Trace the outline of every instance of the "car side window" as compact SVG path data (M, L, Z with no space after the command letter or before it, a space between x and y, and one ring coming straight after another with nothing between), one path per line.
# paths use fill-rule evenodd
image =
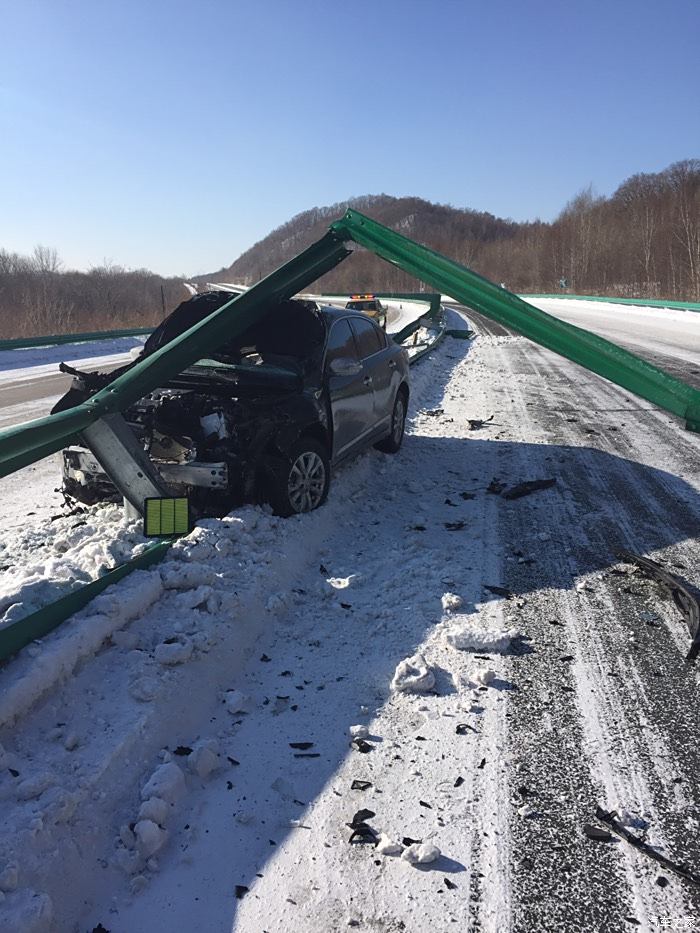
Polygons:
M349 323L348 319L341 319L333 324L327 341L326 366L334 359L343 358L357 359L357 352L353 335Z
M383 335L379 330L372 322L358 318L352 318L352 325L357 341L359 352L361 359L365 359L384 348L386 345Z

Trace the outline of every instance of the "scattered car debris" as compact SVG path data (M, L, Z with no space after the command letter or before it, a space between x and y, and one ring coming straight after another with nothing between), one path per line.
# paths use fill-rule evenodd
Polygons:
M458 776L453 786L456 788L460 787L464 782L464 778L460 776Z
M449 531L455 531L462 530L467 526L467 522L462 520L452 522L445 522L444 527Z
M266 663L271 661L272 659L269 657L264 653L260 656L260 661Z
M348 825L353 831L348 841L352 844L357 838L362 843L368 842L376 845L379 839L375 830L370 827L366 821L376 816L375 812L364 808L357 811Z
M419 805L425 808L432 809L433 809L432 805L422 800L419 800Z
M352 740L351 745L356 748L359 752L364 753L368 753L373 750L374 746L367 742L363 739L358 738Z
M691 634L691 645L686 658L688 662L696 660L700 651L700 602L696 594L682 581L676 576L668 572L659 564L649 559L622 550L618 555L621 559L636 566L667 589L684 618Z
M235 885L235 895L236 899L241 899L249 892L249 888L244 885Z
M484 419L468 419L469 430L478 430L482 428L487 424L493 421L494 416L492 413L488 418Z
M296 758L319 758L321 753L295 753L294 756Z
M422 654L417 654L403 660L397 665L394 676L391 682L391 689L396 692L419 693L424 693L432 689L435 684L435 677Z
M486 489L487 493L496 495L500 495L502 491L506 488L506 484L502 482L497 478L493 478L489 484Z
M432 409L424 410L423 413L425 416L432 417L438 417L445 413L443 408Z
M314 742L290 742L289 745L291 748L301 750L306 750L314 746Z
M446 888L450 890L454 890L458 887L456 884L446 877L443 879L443 883L444 883Z
M477 734L478 734L478 730L472 726L468 724L464 723L459 723L456 727L455 731L458 736L466 735L469 730Z
M460 498L466 501L475 499L477 494L467 491L459 493Z
M538 480L524 481L501 492L502 498L512 500L529 495L537 491L549 488L556 484L556 478L547 478Z
M481 759L481 761L477 767L479 769L483 769L485 766L486 762L486 758L485 757Z
M422 840L417 840L407 836L402 838L402 846L409 847L413 845L418 845L422 843Z
M173 750L173 754L177 756L189 756L192 752L192 748L187 746L182 746L182 745L177 747Z
M373 786L372 782L358 779L354 779L352 782L351 787L352 790L358 790L363 791Z
M616 811L609 812L598 806L595 814L598 819L610 827L613 832L637 849L672 872L695 885L700 886L700 876L684 866L672 861L658 852L642 839L629 831L616 817Z

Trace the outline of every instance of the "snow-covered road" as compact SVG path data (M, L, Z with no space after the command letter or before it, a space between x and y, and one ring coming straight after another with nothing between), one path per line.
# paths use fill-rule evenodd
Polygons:
M599 802L669 857L693 866L700 855L697 672L682 660L690 639L672 602L615 556L619 548L652 556L698 586L699 439L665 413L519 337L484 337L471 346L452 339L415 368L410 431L398 457L369 453L339 472L327 506L313 514L282 522L253 507L204 526L179 543L162 567L132 576L73 622L0 671L1 773L4 831L0 869L0 929L65 930L326 933L354 928L389 933L458 929L492 931L655 930L663 918L700 920L696 890L621 842L595 842L583 833ZM439 847L440 857L420 866L349 839L362 809L365 824L396 843L418 840ZM419 696L389 689L396 665L419 650L435 674L434 688ZM552 487L512 501L501 494L516 482L554 478ZM351 726L366 726L368 747L350 741ZM60 527L52 540L84 533ZM467 419L495 418L477 431Z

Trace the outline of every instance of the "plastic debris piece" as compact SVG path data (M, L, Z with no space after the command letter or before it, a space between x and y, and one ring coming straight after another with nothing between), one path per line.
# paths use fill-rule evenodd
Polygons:
M597 841L609 842L613 840L613 837L611 833L598 827L586 823L583 827L583 831L586 836L591 839Z
M469 724L461 723L456 726L456 734L461 736L466 734L470 731L478 734L478 730Z
M487 424L493 420L494 416L492 413L488 418L484 419L468 419L469 430L478 430L482 428Z
M505 490L501 494L503 499L512 500L529 495L537 491L549 488L556 484L556 478L549 478L539 480L525 481L520 483Z
M455 531L462 530L467 527L467 522L462 520L458 521L452 522L447 522L443 523L446 530L451 531Z
M301 742L290 742L289 745L292 749L306 750L314 746L314 742Z
M372 782L368 781L356 779L352 781L351 788L353 790L358 790L363 791L373 786Z
M244 885L235 885L235 895L236 899L241 899L249 892L249 888Z

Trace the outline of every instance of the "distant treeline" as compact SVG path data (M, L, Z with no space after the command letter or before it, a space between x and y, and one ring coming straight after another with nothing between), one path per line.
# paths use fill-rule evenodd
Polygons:
M129 270L113 265L94 267L85 272L62 271L62 264L55 249L38 246L30 256L0 250L0 339L80 332L112 330L154 325L163 319L163 303L168 312L187 296L181 278L164 278L145 270Z
M397 198L385 195L367 196L298 214L239 257L232 265L196 280L253 284L319 238L347 207L355 208L516 292L560 292L700 301L700 159L678 162L659 173L633 175L609 197L598 197L588 188L572 199L553 222L518 223L485 213L434 204L418 198ZM144 269L132 271L108 264L84 272L64 271L56 250L38 246L30 257L0 250L0 338L154 325L186 296L181 278L163 278ZM338 292L416 290L419 284L407 274L361 249L309 289Z

